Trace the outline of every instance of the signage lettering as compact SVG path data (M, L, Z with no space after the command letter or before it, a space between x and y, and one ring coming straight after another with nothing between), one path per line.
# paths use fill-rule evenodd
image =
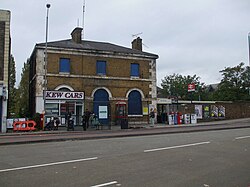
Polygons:
M66 99L66 100L68 99L81 100L79 99L83 100L84 98L84 92L69 92L53 91L46 91L46 99Z

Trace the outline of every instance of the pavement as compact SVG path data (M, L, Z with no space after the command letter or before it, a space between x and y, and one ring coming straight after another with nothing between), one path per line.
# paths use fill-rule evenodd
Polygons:
M67 131L66 127L61 127L56 131L46 131L24 132L20 132L0 133L0 146L18 144L37 143L48 142L71 141L78 140L82 140L101 139L123 137L138 136L155 135L177 133L186 133L202 131L223 130L229 129L246 128L250 128L250 118L241 118L243 119L226 120L222 120L207 122L203 122L195 124L170 125L164 124L156 124L151 128L149 124L135 125L130 125L128 129L123 129L119 126L111 126L111 128L106 127L101 130L97 130L93 128L89 128L87 131L83 131L82 127L80 126L75 127L75 131Z

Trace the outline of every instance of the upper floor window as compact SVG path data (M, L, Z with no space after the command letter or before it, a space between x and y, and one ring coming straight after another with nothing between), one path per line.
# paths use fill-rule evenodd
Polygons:
M136 63L132 63L131 66L131 74L130 72L131 76L135 77L139 77L139 64Z
M59 72L62 73L70 73L70 59L64 58L60 58L59 65Z
M96 71L97 75L106 75L106 61L97 61L96 64Z

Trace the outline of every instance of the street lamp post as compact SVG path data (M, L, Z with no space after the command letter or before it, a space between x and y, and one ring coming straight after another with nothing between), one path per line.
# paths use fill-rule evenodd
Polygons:
M51 5L50 4L46 4L47 11L46 18L46 34L45 49L45 57L44 72L44 114L46 114L46 99L47 83L47 67L48 59L47 48L48 32L48 21L49 9ZM44 121L46 122L45 119Z
M249 67L250 65L250 31L248 34L248 48L249 62Z

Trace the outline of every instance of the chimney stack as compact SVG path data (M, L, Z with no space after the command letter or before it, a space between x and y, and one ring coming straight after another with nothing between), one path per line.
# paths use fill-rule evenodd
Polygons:
M134 49L142 51L142 39L139 37L138 37L132 41L132 49Z
M82 32L83 28L77 27L72 31L71 35L72 37L72 39L73 41L79 44L82 43Z

